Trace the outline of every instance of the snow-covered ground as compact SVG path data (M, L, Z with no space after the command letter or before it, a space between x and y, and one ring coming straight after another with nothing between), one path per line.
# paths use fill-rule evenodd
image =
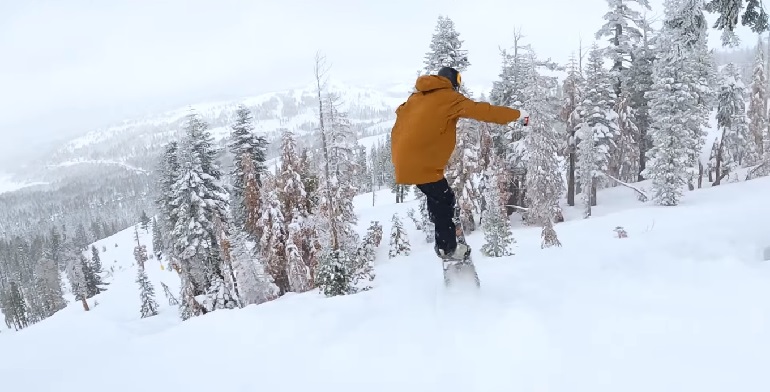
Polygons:
M160 269L157 260L149 260L148 271L162 308L159 316L140 320L136 267L132 265L133 231L125 231L98 243L105 267L116 269L108 291L94 298L99 304L86 314L77 302L50 318L19 333L0 333L0 378L5 391L269 391L536 391L597 392L770 391L770 268L762 255L770 240L769 178L687 192L681 207L661 207L637 202L633 191L622 187L601 192L592 219L571 219L556 226L562 248L541 249L538 228L526 228L515 222L515 256L488 260L477 252L484 240L481 231L470 236L482 285L479 293L449 293L443 288L439 262L405 213L414 203L396 204L388 190L377 193L373 207L371 194L357 199L361 233L373 219L382 222L385 234L379 250L374 289L354 296L326 298L315 292L289 295L267 304L211 314L180 323L175 307L168 306L159 282L168 284L176 296L178 282L174 272ZM412 255L387 259L391 215L397 211L410 232ZM623 226L629 238L616 239L615 226ZM143 233L141 241L151 249L150 235ZM579 216L578 209L568 209L567 218Z

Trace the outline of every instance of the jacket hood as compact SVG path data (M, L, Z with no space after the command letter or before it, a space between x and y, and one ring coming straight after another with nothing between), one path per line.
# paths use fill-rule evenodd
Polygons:
M433 75L424 75L419 77L418 77L415 83L415 89L420 92L426 92L445 88L452 89L453 87L450 81L446 78L441 76Z

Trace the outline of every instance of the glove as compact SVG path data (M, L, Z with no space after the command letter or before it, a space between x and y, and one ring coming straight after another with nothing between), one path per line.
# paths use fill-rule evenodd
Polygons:
M520 112L520 116L518 120L516 120L517 123L522 125L523 126L528 126L529 122L529 115L526 111L522 109L518 109Z

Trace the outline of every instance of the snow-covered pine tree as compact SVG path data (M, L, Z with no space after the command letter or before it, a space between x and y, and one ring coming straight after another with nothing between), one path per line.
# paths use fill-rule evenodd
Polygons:
M318 189L320 180L318 173L312 165L310 154L307 149L303 149L300 155L299 168L299 173L306 193L305 202L305 212L310 215L317 212L319 201Z
M228 147L233 156L233 167L230 173L232 192L231 196L232 202L233 219L237 227L250 226L246 223L251 219L253 224L255 212L259 210L259 205L252 205L259 202L260 189L262 184L261 178L266 169L265 163L266 157L267 139L263 136L255 134L253 118L249 109L241 104L236 111L236 119L232 126L231 141ZM251 227L247 232L252 235L252 239L258 238L260 233L252 232L255 228Z
M603 65L603 61L598 47L595 43L589 53L585 73L585 94L577 110L580 119L577 127L578 143L577 153L578 161L577 168L580 179L582 199L585 204L584 218L591 216L591 207L597 203L596 194L597 189L604 183L603 173L607 171L609 163L609 152L616 149L615 141L618 137L618 115L615 110L617 97L614 92L609 74Z
M476 226L475 212L480 207L476 204L480 197L474 183L479 173L479 157L478 122L472 122L468 121L461 124L458 130L457 144L450 159L445 175L455 194L456 200L460 208L460 217L465 231L469 233L475 230Z
M159 214L159 231L161 235L162 246L153 249L157 252L164 252L169 260L175 255L174 238L171 234L177 222L177 201L174 195L174 185L177 181L180 174L179 155L179 144L175 141L171 141L165 146L163 156L158 166L158 175L159 179L157 187L158 191L155 201Z
M138 283L140 288L140 293L141 305L140 312L141 318L144 318L154 316L158 314L158 304L155 299L155 292L151 282L147 276L144 268L137 266L137 276L136 283Z
M285 251L286 251L286 223L282 211L276 184L277 179L271 176L266 176L264 183L265 192L262 193L262 202L263 210L259 222L259 226L263 228L263 233L259 243L260 259L264 262L266 271L271 276L273 281L278 288L278 295L280 296L292 290L291 289L287 272L288 271Z
M284 230L286 234L286 247L285 251L289 284L291 291L302 292L310 289L312 281L312 272L309 267L310 260L306 260L306 256L316 256L302 251L311 248L306 242L312 242L317 235L313 230L307 230L315 227L308 224L308 215L305 207L307 196L300 173L300 158L297 152L297 146L293 132L285 129L282 133L280 168L276 178L278 195L281 207L281 212L286 226Z
M650 130L651 148L647 153L648 164L642 176L653 181L653 198L657 204L668 206L677 205L683 194L683 185L691 186L699 163L698 157L703 143L703 130L712 99L709 84L709 70L710 59L706 46L706 28L702 0L666 0L665 22L657 39L658 56L653 67L653 85L650 93L650 117L652 121Z
M720 185L722 180L736 170L740 166L742 157L747 151L746 146L750 143L748 126L745 111L745 87L740 78L740 74L734 63L729 63L722 69L722 85L718 95L717 126L721 132L716 146L714 171L716 176L712 186Z
M239 298L241 306L245 306L253 304L260 304L274 299L278 297L278 287L273 283L272 278L265 270L265 267L261 261L261 257L252 248L252 244L248 238L248 234L241 230L237 230L232 237L231 260L238 287Z
M143 269L145 267L145 263L148 261L148 257L147 253L146 246L141 244L138 233L138 229L134 226L134 240L136 243L136 247L135 245L133 253L134 255L134 259L139 267Z
M86 300L88 292L86 279L84 271L87 260L79 248L74 245L71 240L66 238L64 248L65 252L66 268L67 277L70 285L71 292L75 297L75 299L81 302L85 311L91 310Z
M636 125L635 121L635 116L636 112L631 105L631 95L624 91L617 101L614 111L618 114L617 123L618 129L615 144L615 150L610 152L609 157L608 174L624 182L633 182L638 179L639 167L638 156L639 158L639 146L638 142L640 139L639 129Z
M530 99L526 95L526 78L530 68L540 66L530 61L531 46L523 44L523 34L519 31L515 31L513 39L513 45L510 52L502 51L503 67L500 76L501 80L495 83L490 95L491 103L498 105L517 107L521 107ZM509 194L507 213L510 214L516 211L515 206L525 207L526 188L524 184L527 167L526 162L526 153L523 142L524 129L518 124L514 123L506 126L493 126L493 140L497 153L505 158L508 181L508 188L505 193Z
M86 284L87 298L90 298L107 290L103 286L107 285L103 280L101 275L103 272L101 263L98 251L95 246L91 247L92 256L90 261L86 259L83 265L83 274Z
M197 302L203 306L193 308L206 312L222 308L233 308L232 295L226 292L225 277L222 264L224 260L221 253L218 235L215 226L215 220L227 224L228 194L221 184L221 173L216 157L218 153L208 130L208 125L194 112L187 116L186 133L179 150L180 169L178 178L172 189L175 203L176 224L172 232L176 254L181 268L180 275L185 275L182 291L191 291L192 297L198 297ZM182 293L183 309L192 309L185 304L191 297Z
M378 221L372 221L359 247L357 254L356 276L359 280L354 284L362 290L367 290L372 287L367 284L360 288L358 283L363 280L369 282L374 279L374 264L376 256L376 250L379 245L382 238L382 227Z
M439 16L430 43L430 48L424 58L424 67L423 69L426 74L433 74L437 73L439 69L445 66L454 68L461 72L465 71L470 64L468 57L467 50L462 49L463 42L460 38L460 34L456 31L454 23L449 17Z
M652 30L646 20L642 32L642 42L633 50L631 66L624 83L627 88L626 92L630 96L623 99L628 99L628 104L633 110L632 123L637 127L637 138L635 142L638 150L636 179L633 181L643 181L642 173L646 167L646 153L651 147L650 139L648 135L650 124L649 105L650 97L646 93L651 90L652 82L652 68L655 57L655 52L652 47L650 34Z
M687 140L687 155L688 173L687 183L688 189L692 190L696 188L695 182L697 177L699 188L702 181L702 164L699 159L705 142L706 133L704 128L708 126L708 118L716 103L716 95L714 91L714 85L718 85L715 65L713 55L708 47L708 30L704 7L704 0L671 0L666 2L667 12L671 17L666 16L663 27L672 29L676 41L680 43L682 50L687 52L680 64L691 76L687 78L683 78L695 96L697 104L693 109L697 111L698 117L692 116L698 121L690 121L686 123L689 134ZM658 42L656 46L660 51L665 51L663 44Z
M749 130L751 138L748 148L752 150L752 155L756 154L755 160L747 159L746 164L750 165L763 164L763 168L751 174L756 175L756 174L767 175L770 171L770 152L766 151L764 147L764 140L768 130L767 79L765 72L765 63L763 47L763 43L760 35L757 46L750 88L750 96L748 112L749 124Z
M302 217L295 217L293 221L288 225L287 230L286 250L285 251L288 282L290 291L301 293L311 289L312 276L310 270L303 259L300 246L301 242L302 229L301 225Z
M157 218L153 216L152 225L152 238L153 250L157 259L161 261L162 257L163 245L164 247L162 233Z
M22 294L22 290L18 282L14 281L10 281L7 288L0 289L0 308L2 308L6 323L9 328L13 327L16 331L28 327L30 323L29 314L29 310Z
M484 196L486 208L483 214L482 227L484 232L485 242L481 248L481 252L488 257L499 257L512 255L511 245L515 243L506 211L505 204L506 198L500 194L501 187L497 185L500 181L497 177L503 173L501 169L502 162L498 159L493 157L489 167L485 173L491 185L485 188Z
M576 58L574 52L570 57L568 65L566 69L567 75L562 84L563 100L560 115L560 119L566 124L567 137L565 143L564 153L567 157L566 161L567 183L567 203L570 207L575 205L576 183L576 178L575 174L577 159L577 147L576 130L579 122L577 111L578 105L582 100L583 77Z
M559 201L564 189L564 184L557 157L559 146L559 136L555 126L558 120L558 112L559 108L558 99L553 92L558 88L558 80L553 77L547 77L540 75L535 67L531 67L527 76L527 90L525 94L529 97L527 107L532 116L528 131L525 136L524 141L527 154L527 171L525 179L525 185L527 190L526 197L528 208L526 215L528 222L542 226L543 247L560 246L553 227L554 218L561 215ZM537 60L532 52L530 60L534 65Z
M52 255L52 251L49 244L44 250L41 259L35 264L33 274L35 278L35 286L38 292L40 304L42 312L42 318L46 318L52 315L56 312L66 307L66 302L63 296L61 276L59 269Z
M141 212L140 219L140 223L142 230L145 230L145 232L148 232L150 221L150 219L144 210Z
M392 222L389 246L390 244L389 253L389 258L393 258L403 254L407 256L410 254L411 250L407 232L405 230L398 214L394 213L392 217Z
M138 230L135 228L134 238L136 245L134 248L134 255L137 266L137 277L136 282L139 286L141 303L140 314L142 319L143 318L154 316L158 314L158 304L155 298L155 290L146 273L145 268L145 263L147 262L148 258L146 246L141 244L138 234Z
M623 82L627 79L625 74L631 62L633 49L642 37L642 29L646 28L645 22L640 12L633 8L631 4L635 3L647 10L651 9L647 0L606 0L610 9L603 17L605 23L596 34L596 39L608 38L609 46L606 51L613 64L610 71L613 79L612 83L616 96L622 96Z
M359 184L358 194L373 192L371 177L372 178L371 170L368 164L367 152L365 146L357 143L355 152L356 162L356 171L354 175L356 184Z

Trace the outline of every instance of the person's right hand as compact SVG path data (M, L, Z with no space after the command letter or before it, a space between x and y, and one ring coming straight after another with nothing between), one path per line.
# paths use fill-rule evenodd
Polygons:
M516 120L517 123L522 125L523 126L528 126L529 120L529 115L526 111L522 109L518 109L520 113L520 116L518 120Z

